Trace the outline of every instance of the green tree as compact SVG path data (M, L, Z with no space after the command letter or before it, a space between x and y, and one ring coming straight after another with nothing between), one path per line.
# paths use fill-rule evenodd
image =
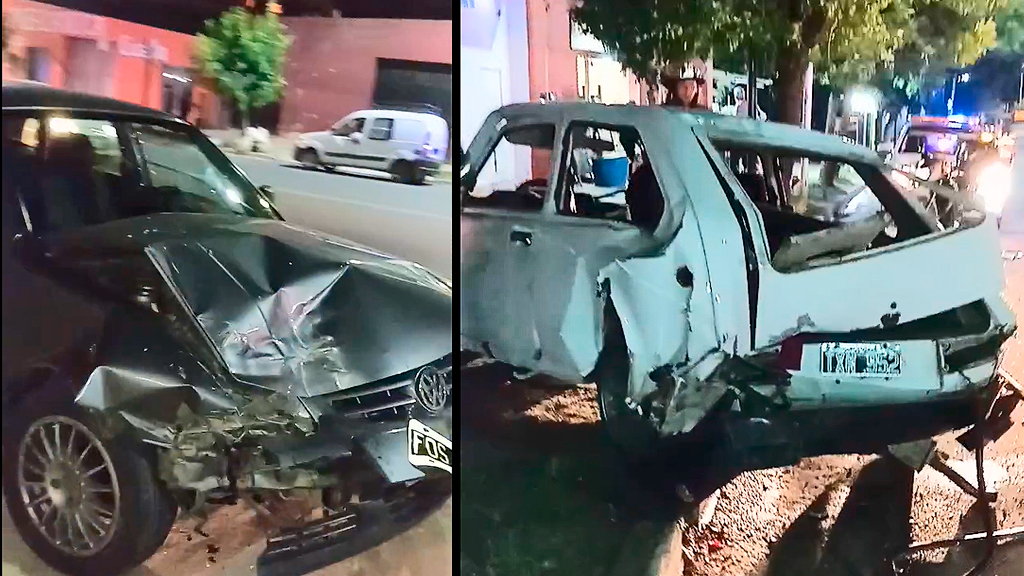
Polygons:
M765 73L776 75L780 121L792 123L800 122L804 72L811 62L825 81L840 86L869 79L880 70L893 70L901 47L917 37L918 11L931 9L939 15L955 14L962 20L928 39L942 38L944 53L954 53L959 61L970 62L990 47L995 38L991 16L1008 0L589 0L584 0L572 13L583 28L623 56L623 65L645 76L668 61L713 55L717 66L728 61L730 69L753 53ZM922 49L936 49L932 44L921 43ZM916 81L906 76L903 83Z
M284 85L283 70L286 53L291 41L276 14L256 15L238 6L224 13L217 19L207 21L202 32L197 35L195 58L197 67L203 75L213 80L217 91L223 96L233 99L241 112L243 128L248 127L250 110L276 102L280 98Z
M998 14L995 20L998 34L998 44L1001 49L1020 54L1024 54L1024 3L1018 2Z

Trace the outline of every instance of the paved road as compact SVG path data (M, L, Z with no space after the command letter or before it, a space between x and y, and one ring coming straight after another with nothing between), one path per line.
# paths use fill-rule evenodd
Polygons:
M293 165L259 157L231 156L257 185L268 185L274 188L278 206L285 218L298 224L340 236L419 263L448 278L452 277L452 235L453 191L450 183L415 186L398 184L368 173L356 175L354 171L343 174L304 169Z

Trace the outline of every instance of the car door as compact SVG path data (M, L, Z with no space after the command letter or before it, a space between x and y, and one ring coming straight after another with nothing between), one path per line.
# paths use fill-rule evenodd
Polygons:
M363 167L364 165L359 151L366 119L365 115L351 115L341 121L333 127L323 146L324 160L329 163L337 165Z
M366 135L360 151L367 159L368 167L383 170L387 170L390 166L391 161L395 158L396 146L401 144L396 143L396 119L390 116L380 115L368 120ZM408 123L404 118L401 122Z
M612 287L601 280L614 262L624 263L637 254L659 254L657 247L664 243L653 234L665 210L645 224L632 212L641 212L640 206L627 207L621 200L628 186L632 198L643 185L649 195L665 197L655 171L653 179L644 180L642 175L629 176L630 167L639 172L639 159L645 157L643 139L634 127L603 124L586 120L569 120L561 136L557 184L553 193L552 212L533 233L531 272L532 309L537 323L539 347L533 354L536 370L575 382L593 370L602 347L604 308ZM631 278L645 290L632 292L616 284L616 309L635 345L643 332L657 333L660 341L646 349L653 350L662 344L674 351L685 342L686 328L684 312L689 292L676 281L673 262L666 259L631 270L630 275L640 270L651 276ZM613 182L581 175L594 173L580 162L586 156L603 168L613 162L623 167L623 179ZM624 142L632 147L633 162L625 152ZM622 296L627 294L644 301L633 302ZM652 164L646 168L654 171L664 168ZM676 318L675 322L659 322L663 318ZM644 310L656 311L651 318ZM614 282L622 285L622 278L614 278ZM637 346L635 354L644 354Z
M464 338L481 347L500 360L516 366L527 367L535 364L539 343L534 316L532 289L532 238L543 218L542 211L550 193L551 156L558 120L509 122L493 114L472 143L467 154L470 160L461 177L462 209L460 220L461 276L461 330ZM497 171L505 178L488 178L487 166L494 167L496 158L517 157L535 159L530 170L503 169Z
M10 123L24 123L22 142L5 140L3 146L3 372L5 380L47 363L51 357L72 346L87 332L100 330L107 312L93 300L75 290L74 280L66 277L47 263L45 241L53 234L102 222L105 215L101 204L108 199L98 192L101 187L110 190L125 176L133 173L126 139L116 123L104 120L63 117L60 132L44 118L27 118L4 114L4 134ZM36 132L36 136L27 139L27 132Z

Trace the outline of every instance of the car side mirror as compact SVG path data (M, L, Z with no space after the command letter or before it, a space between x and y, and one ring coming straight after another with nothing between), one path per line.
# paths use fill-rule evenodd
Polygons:
M258 190L272 205L275 200L273 188L268 185L259 185Z
M359 132L353 132L353 133L349 135L349 137L353 142L357 144L361 143L361 142L363 138L363 134Z

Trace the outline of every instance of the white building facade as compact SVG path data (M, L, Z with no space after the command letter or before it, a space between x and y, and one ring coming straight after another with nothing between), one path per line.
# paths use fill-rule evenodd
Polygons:
M488 114L499 107L509 104L529 101L529 54L526 0L461 0L460 59L460 93L459 136L463 148L467 147ZM481 183L491 180L501 181L526 180L530 170L529 150L517 150L510 147L501 147L495 153L491 161L479 176Z

